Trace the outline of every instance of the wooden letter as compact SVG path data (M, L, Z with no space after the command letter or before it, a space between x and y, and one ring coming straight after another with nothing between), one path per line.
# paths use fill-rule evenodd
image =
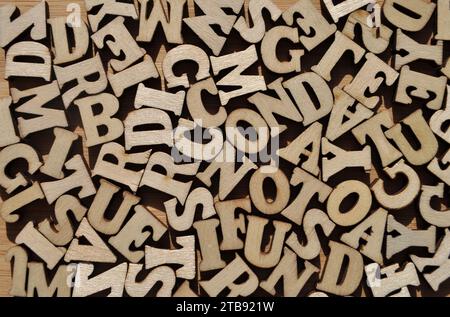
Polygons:
M449 78L450 78L450 58L448 59L447 60L446 66L441 69L441 72Z
M294 22L301 28L305 35L300 35L300 42L304 45L307 50L311 51L329 37L334 34L337 28L335 24L330 24L310 0L300 0L283 12L282 16L288 26L293 26Z
M258 279L255 273L248 266L237 253L235 259L231 262L211 279L208 281L200 281L201 286L209 296L214 297L218 296L223 290L228 289L229 291L226 297L250 296L258 287ZM245 281L235 282L242 276L246 274L247 278Z
M179 174L184 175L196 175L196 174L201 163L194 163L179 165L175 164L173 157L168 154L161 152L157 152L151 155L140 183L139 187L146 186L164 192L177 198L183 206L189 192L193 181L187 182L182 182L174 179L175 175ZM165 172L164 174L152 170L156 166L164 168Z
M72 132L64 129L58 128L54 128L53 131L55 138L49 154L45 159L44 165L40 168L40 172L56 179L60 179L64 178L64 174L62 170L69 154L71 148L74 141L78 140L79 136Z
M298 225L302 224L304 214L309 204L316 194L319 201L324 203L332 190L328 185L299 168L295 168L290 181L291 186L302 186L298 195L288 207L283 210L281 214Z
M315 226L320 226L326 237L329 237L336 225L334 224L324 212L318 209L310 209L305 215L303 221L303 229L307 242L302 245L298 239L298 235L294 232L290 234L286 241L286 245L290 247L300 258L307 260L315 259L320 254L321 246L317 231Z
M359 25L361 29L361 34L363 43L367 50L375 54L380 54L384 52L388 48L393 31L389 28L382 24L375 28L369 26L367 22L371 15L368 11L364 10L357 10L351 14L348 18L342 33L354 41L356 35L355 30L356 25Z
M60 89L62 90L64 85L75 80L78 84L65 92L62 96L66 110L80 94L84 92L91 95L100 93L106 89L108 83L107 79L100 56L97 54L91 58L66 67L54 66L55 73ZM98 75L98 79L93 81L88 79L89 77Z
M354 113L350 110L357 101L341 89L336 86L333 90L335 100L327 127L326 136L330 141L334 141L361 123L373 116L373 112L365 107L361 103L356 103Z
M200 187L193 190L189 195L186 200L185 207L183 212L180 216L176 211L177 201L175 198L164 203L165 208L167 217L168 224L175 230L180 232L184 231L189 230L192 226L197 208L200 206L202 207L202 219L206 219L211 217L216 214L214 207L213 197L209 191L204 188Z
M322 1L324 2L329 12L335 23L337 23L341 17L345 16L362 7L371 3L373 3L373 0L350 0L340 1L339 4L335 5L332 0L326 0Z
M263 10L269 11L272 21L276 21L281 17L282 11L270 0L249 0L249 15L251 18L253 23L253 27L250 27L250 22L245 20L245 16L241 16L234 25L234 27L240 34L242 38L246 41L250 43L257 43L261 41L264 36L266 29L265 22L263 16ZM298 33L297 36L298 39Z
M195 262L195 236L183 236L176 238L176 242L181 246L181 249L169 250L156 248L146 245L145 248L145 268L148 269L167 264L176 264L182 266L176 270L176 276L183 279L190 280L194 279L196 274Z
M77 265L75 283L72 296L75 297L86 297L108 289L111 289L107 297L122 297L128 265L127 263L122 263L110 269L91 278L88 277L94 272L94 264L81 263Z
M203 172L197 174L196 177L206 185L211 188L212 182L211 178L220 170L219 187L219 199L224 200L247 174L252 170L258 167L249 159L245 156L243 157L241 166L236 171L236 149L227 141L225 141L224 146L221 152L209 165Z
M407 117L387 131L384 134L395 143L410 164L417 166L423 165L431 161L436 155L438 151L439 145L437 140L424 117L421 108ZM407 125L414 134L415 145L413 147L407 139L402 131L402 124ZM418 150L417 141L421 145Z
M133 264L129 264L127 275L125 282L125 289L128 295L132 297L145 297L155 286L158 282L162 282L162 284L159 288L158 292L156 293L156 297L171 297L173 289L175 285L176 279L175 272L170 268L166 266L157 267L147 274L144 280L136 281L137 277L143 270L143 264Z
M117 257L113 254L106 244L98 234L91 226L86 218L83 218L75 234L75 236L66 252L64 259L67 262L77 262L81 261L84 262L107 263L114 263L117 261ZM81 244L77 238L81 238L82 237L90 244Z
M112 218L111 215L111 208L108 208L114 195L120 190L120 188L101 178L100 182L100 186L90 207L87 216L90 223L95 230L107 235L113 235L118 233L129 212L133 206L139 203L140 198L126 191L122 191L122 202ZM108 211L108 219L105 215Z
M238 16L225 13L224 9L227 8L232 10L234 14L238 14L240 12L244 2L243 0L195 0L194 2L205 15L186 18L182 19L188 26L212 51L215 56L219 55L226 41L226 37L218 35L212 27L213 25L218 26L224 35L229 35Z
M35 77L42 78L49 83L51 75L51 64L52 66L51 56L48 48L44 45L37 42L25 41L24 42L20 42L13 45L9 48L6 54L5 67L5 78L7 79L14 76L23 77ZM32 57L39 60L39 62L18 62L19 57L23 58L28 57L26 58Z
M299 274L297 267L297 255L288 248L284 247L284 254L280 261L268 278L260 283L260 287L267 291L269 293L274 296L276 295L275 285L283 278L283 291L282 295L288 297L297 297L310 278L316 273L320 271L316 266L307 261L304 261L304 270Z
M435 39L440 40L446 40L446 41L450 40L450 6L448 0L438 0L437 5L438 5L437 10L437 34L435 35Z
M242 75L243 72L256 62L258 59L257 53L255 45L253 45L246 49L246 50L218 57L210 56L211 63L214 74L216 76L223 70L233 68L228 74L216 83L217 86L224 86L241 87L238 89L228 92L220 90L219 93L220 100L222 105L227 105L230 99L257 91L266 90L266 84L263 76L255 75ZM216 0L207 0L210 1L218 1Z
M278 26L269 30L264 37L261 44L261 54L264 65L271 71L278 74L285 74L293 72L301 72L301 58L304 54L303 50L296 50L292 49L288 51L291 58L290 61L281 61L278 59L277 52L281 39L287 39L295 44L299 43L299 36L297 28L293 28L285 26Z
M74 101L75 105L78 107L81 117L86 137L86 146L90 147L106 143L114 140L118 138L122 135L124 130L122 122L119 119L111 117L119 111L119 102L114 95L104 93L94 96L87 97ZM101 112L96 115L94 111L94 107L99 105L101 106ZM106 128L107 132L100 135L99 127L103 127Z
M167 112L157 109L145 108L130 112L123 123L125 127L125 149L130 151L133 147L142 146L147 146L165 144L172 148L173 144L173 129L171 119ZM143 128L150 125L151 129L143 129ZM156 126L158 129L152 128ZM160 130L161 125L163 129Z
M396 51L399 52L403 51L403 53L406 52L406 54L395 54L395 69L398 70L403 66L417 60L425 60L434 61L436 65L441 66L443 62L443 41L438 41L437 45L420 44L409 37L402 32L401 29L397 29L397 34Z
M375 55L371 53L366 53L366 62L350 84L344 87L344 91L346 92L363 105L370 109L375 108L380 102L380 96L372 96L368 97L368 92L371 94L375 94L379 89L383 81L388 86L392 86L396 81L399 75L395 70Z
M305 156L309 158L301 164L301 167L316 176L320 174L319 162L321 138L323 127L319 122L315 122L298 136L298 137L284 148L277 150L277 155L293 164L297 166L301 163L301 157Z
M99 49L103 49L104 47L105 38L107 38L106 44L109 48L112 54L116 57L120 57L120 59L110 59L109 63L114 71L120 72L130 66L144 56L145 51L139 47L134 39L127 29L124 24L124 17L121 16L116 18L94 34L91 37L93 41Z
M173 71L173 67L178 63L182 61L194 61L198 66L198 70L194 78L198 81L210 77L210 64L208 56L202 49L196 46L188 44L184 44L176 47L169 51L164 58L163 64L162 66L165 79L166 79L168 88L175 88L181 86L188 89L190 85L187 74L184 74L180 76L176 76Z
M20 142L20 138L16 134L12 116L11 113L10 108L12 100L11 97L7 97L3 98L0 98L0 148L13 144Z
M208 128L203 131L196 121L192 121L180 118L177 126L173 133L175 148L172 148L172 154L177 156L180 154L197 161L205 161L210 162L219 154L223 147L224 143L224 136L222 132L219 128ZM189 159L185 160L181 157L177 157L177 161L189 161ZM206 143L207 138L212 140Z
M48 19L47 21L51 28L52 36L52 50L54 54L53 63L57 65L75 61L83 57L87 53L89 46L89 32L87 26L84 21L80 19L80 25L74 26L67 22L67 17L63 16ZM73 34L73 47L68 37L69 29Z
M398 174L403 174L407 179L407 184L403 188L392 195L385 192L385 180L377 179L372 185L372 190L378 202L386 208L395 210L404 208L411 204L420 192L421 183L418 174L409 166L402 159L393 166L384 168L385 173L393 180L395 180Z
M380 208L362 222L351 231L342 235L340 240L357 250L359 250L364 255L380 264L383 264L383 260L382 249L387 218L388 214L386 210ZM366 243L361 243L362 239Z
M292 95L297 106L303 115L304 119L302 125L307 126L315 122L329 114L331 112L333 105L333 95L325 80L313 72L307 72L294 77L283 83L283 85ZM312 97L306 88L307 84L314 92L315 97L318 101L319 104L314 104Z
M393 235L387 235L386 246L386 258L389 259L396 254L405 250L411 247L426 247L430 253L434 253L436 246L436 226L431 226L426 230L412 230L395 220L395 218L389 214L387 224L387 232L390 233L396 232L395 238Z
M449 257L450 253L450 230L446 229L444 237L440 244L439 248L435 254L432 258L424 258L413 255L411 255L411 259L420 272L423 272L425 268L429 266L433 267L437 267L433 272L424 274L424 277L433 289L434 291L438 291L440 284L447 280L450 276L450 261Z
M257 156L263 149L267 147L270 137L270 131L264 119L256 112L250 109L241 108L236 110L235 110L229 115L225 124L225 130L228 141L242 153L252 154L253 157ZM244 129L240 126L239 122L247 122L250 128Z
M278 98L259 92L247 99L250 103L254 104L269 126L271 130L271 136L273 137L283 132L287 129L287 125L280 125L274 115L281 116L296 122L302 122L303 118L298 110L290 98L282 83L284 78L279 78L267 86L267 87L275 92Z
M427 169L443 181L448 185L450 186L450 168L447 163L450 163L450 149L444 156L442 159L435 158L427 167ZM444 167L447 166L444 170L443 166Z
M290 190L289 181L283 172L279 169L271 173L266 173L261 169L256 170L250 179L249 188L250 197L258 210L267 215L272 215L280 213L285 208L289 201L290 195ZM271 179L275 187L276 192L274 198L266 198L263 186L267 179Z
M146 87L142 84L140 84L137 91L135 101L135 108L139 109L142 107L150 107L172 112L179 117L181 114L186 93L183 91L179 91L178 93L174 94Z
M406 31L416 32L423 29L433 14L436 4L423 0L385 0L383 7L383 12L387 20L395 26ZM411 12L413 16L405 14L404 12ZM402 8L401 11L397 8Z
M143 165L147 163L150 156L151 151L129 154L126 153L124 148L120 144L111 142L113 143L108 143L102 146L94 169L92 172L94 176L98 175L112 180L128 186L132 192L136 192L144 172L144 169L137 171L125 168L127 164L136 164ZM113 161L107 161L106 159L111 156L114 157L115 162Z
M433 208L431 204L434 197L436 197L442 200L444 197L444 183L440 183L436 186L432 186L422 185L422 192L419 203L419 209L422 216L429 224L444 228L450 227L450 208L447 208L447 210L437 210Z
M194 298L199 296L191 289L189 281L184 281L178 289L174 292L173 297L185 297Z
M167 42L174 44L183 44L183 40L181 32L182 30L182 22L184 7L185 9L186 0L167 0L168 4L170 7L170 12L166 12L160 0L139 0L140 6L139 33L137 37L137 41L148 42L152 41L158 25L162 26ZM152 2L152 8L149 12L149 2Z
M58 107L61 109L53 109L43 107L56 98L60 96L60 91L57 82L53 81L52 83L22 91L11 87L11 95L15 104L17 104L20 100L25 99L26 101L15 109L16 112L23 113L33 117L29 119L22 117L18 117L18 127L21 137L24 138L33 133L55 127L67 127L68 123L63 107ZM29 97L33 97L30 100Z
M287 233L291 228L291 224L274 220L273 225L275 229L273 234L270 240L271 242L269 247L263 246L262 242L266 226L270 220L254 216L247 216L248 222L244 253L247 260L254 265L261 268L268 268L275 267L280 260L285 238Z
M149 55L144 55L143 61L136 64L120 72L116 73L109 67L107 74L108 80L113 90L116 97L121 97L124 91L128 88L138 84L148 79L153 78L158 78L159 74L155 65L152 59Z
M60 265L57 270L49 284L47 282L48 278L43 264L41 263L30 262L28 265L29 273L28 278L28 282L27 297L34 297L35 293L39 297L51 297L56 294L57 297L71 297L71 287L69 283L70 277L71 272L68 266L64 265Z
M118 234L110 238L108 242L129 260L133 263L139 262L144 256L144 251L135 249L142 247L151 234L153 241L159 241L165 233L167 229L157 218L144 207L138 204L134 209L135 213L119 232ZM133 246L132 250L129 248Z
M327 182L329 178L338 173L344 169L350 167L363 167L366 172L370 172L372 167L371 154L371 150L370 146L366 146L363 150L359 151L346 151L336 146L329 142L326 138L322 138L322 181ZM328 159L326 155L330 154L331 152L333 159Z
M221 126L226 121L227 117L227 112L225 107L219 105L217 113L212 114L209 110L204 102L202 97L206 90L208 94L217 96L219 92L212 78L208 78L208 79L201 81L190 86L186 96L186 102L188 110L191 115L197 122L200 126L207 128L213 128Z
M369 212L372 204L372 196L369 187L360 181L354 180L349 180L341 183L333 190L328 199L327 206L327 211L330 218L338 225L346 227L355 225L365 218ZM348 210L342 211L342 207L341 205L345 198L355 193L358 197L357 201Z
M121 16L130 17L135 20L139 19L138 18L136 8L134 3L128 3L120 2L117 0L85 0L86 10L89 12L95 7L101 6L95 15L93 14L88 14L89 22L93 32L97 31L100 23L106 15Z
M196 231L197 238L199 243L201 254L201 260L199 266L200 271L207 271L219 269L226 267L226 262L221 259L221 254L219 248L219 244L217 234L217 228L219 225L219 219L207 219L209 220L196 221L193 225Z
M311 67L311 70L318 74L327 81L331 81L331 72L345 53L348 51L352 52L353 56L353 60L354 64L359 63L364 56L365 50L358 45L339 31L335 32L335 39L333 43L317 65Z
M363 276L363 259L360 253L349 247L333 241L329 241L330 253L328 256L325 268L320 281L317 285L317 289L326 292L342 296L347 296L352 294L356 290L360 283ZM345 258L349 259L347 267L342 267ZM345 274L339 282L339 279L341 271L345 271Z
M34 227L32 222L30 221L19 233L16 237L15 242L17 244L23 244L31 250L44 261L47 265L48 269L52 270L58 263L64 255L65 249L56 247L51 243L38 231Z
M56 201L54 209L55 209L55 220L50 221L48 218L38 224L38 230L52 243L57 246L65 246L73 239L74 231L71 221L71 216L73 216L77 222L77 224L81 221L87 212L87 208L84 207L76 197L68 195L63 195Z
M0 212L3 219L8 223L15 223L20 219L19 215L13 213L18 211L25 206L37 200L43 199L44 195L38 182L34 182L31 186L26 189L2 202L0 200Z
M77 196L81 199L94 195L97 192L93 184L87 168L81 156L80 155L76 155L68 161L64 165L66 169L74 171L71 175L63 179L51 182L46 182L41 184L42 189L44 193L48 203L51 204L57 199L65 193L73 189L82 187Z
M244 214L240 213L237 219L235 216L237 210L243 210L248 213L251 213L251 201L247 198L227 201L220 201L215 203L215 207L220 220L221 229L223 238L219 249L224 251L235 250L241 250L245 245L238 235L238 231L244 234L246 233L245 218Z
M441 108L444 101L444 97L447 83L447 79L445 76L435 77L423 73L410 70L410 66L403 66L401 70L398 86L395 98L395 101L404 104L411 104L413 101L411 96L427 100L426 106L431 109L436 110ZM430 99L434 96L434 99Z
M4 188L8 194L10 194L19 187L28 185L28 183L23 174L19 172L11 178L7 174L5 170L8 165L12 162L18 159L25 159L28 164L27 172L32 175L39 169L42 164L40 160L36 151L30 146L22 143L19 143L8 146L0 151L0 186Z
M386 110L377 114L352 130L352 133L361 145L367 144L367 138L371 139L375 146L381 159L383 167L387 166L399 159L402 155L388 140L385 135L382 128L383 127L388 129L393 127L394 123L391 110Z
M365 266L365 270L370 288L374 297L385 297L389 295L389 297L411 297L408 288L409 285L419 286L420 282L415 268L413 263L407 263L405 267L402 271L398 271L399 268L399 264L395 264L381 269L378 263L373 263ZM377 276L377 272L380 272L380 277ZM381 275L386 276L381 279Z
M5 4L0 7L0 28L3 32L0 32L0 47L4 48L12 42L16 38L32 26L30 33L32 39L36 41L44 39L46 36L46 1L41 1L26 12L12 20L12 18L17 9L16 5L10 4Z
M26 297L26 288L27 268L28 256L26 251L23 247L19 246L14 246L8 250L5 256L6 261L12 264L11 276L12 280L11 283L11 287L9 293L11 296ZM12 263L12 259L14 262Z
M447 105L445 110L439 110L434 113L429 122L431 130L438 136L450 144L450 130L447 125L450 120L450 86L447 86Z

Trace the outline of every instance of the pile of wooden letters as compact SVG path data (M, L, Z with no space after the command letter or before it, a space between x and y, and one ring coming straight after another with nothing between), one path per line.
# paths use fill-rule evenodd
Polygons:
M63 16L52 16L45 0L25 9L2 1L0 8L0 45L4 50L4 78L8 80L9 93L0 98L0 214L6 225L8 239L16 244L5 255L12 268L10 294L14 296L290 296L445 296L449 294L450 260L450 147L450 0L337 0L272 1L268 0L84 0L87 16L80 15L80 4L67 2L70 12Z

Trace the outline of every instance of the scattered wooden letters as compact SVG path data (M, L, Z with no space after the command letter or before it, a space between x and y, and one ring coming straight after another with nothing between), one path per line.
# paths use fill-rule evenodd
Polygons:
M0 92L0 214L15 245L4 254L11 271L10 288L0 293L23 297L146 296L306 296L313 297L346 296L403 297L432 294L448 297L450 272L450 165L450 60L447 50L450 40L450 2L422 0L294 0L290 1L262 0L84 0L88 15L76 22L65 16L47 16L47 5L66 3L40 1L26 11L11 4L0 4L0 46L2 50ZM6 243L6 232L0 227L0 241Z

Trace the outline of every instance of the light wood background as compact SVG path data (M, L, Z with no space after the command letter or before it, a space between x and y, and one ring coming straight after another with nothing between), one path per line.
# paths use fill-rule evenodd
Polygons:
M14 228L7 228L4 221L0 219L0 296L8 296L11 281L10 264L6 262L4 256L8 249L13 245L11 237L15 236ZM81 6L83 19L87 22L84 1L69 0L48 0L48 5L50 17L63 16L67 16L66 7L68 3L77 3ZM7 81L3 80L4 68L4 50L0 49L0 98L9 95L9 89ZM13 3L22 10L27 9L39 2L38 0L18 1L0 0L0 5L8 3ZM400 215L400 218L405 218L408 225L414 229L416 226L415 219L411 219L410 214L418 213L418 211L410 210L408 214ZM298 0L273 0L282 10L286 9ZM155 60L158 68L161 69L161 63L164 56L165 49L163 46ZM443 290L437 295L444 296L450 295L450 283L446 282L443 286ZM417 289L417 295L436 295L429 291L429 286L423 291ZM190 16L194 15L193 0L188 0ZM151 209L159 218L164 221L165 215L155 209ZM312 0L319 9L323 9L323 5L320 0ZM90 161L90 153L84 149L84 154L88 163ZM321 254L320 265L323 270L325 256ZM247 8L248 4L248 0L245 1L246 4L244 14L248 16ZM365 292L363 288L360 294L364 296ZM426 284L425 280L421 279L421 283ZM51 143L51 139L43 142ZM381 5L383 0L378 1Z

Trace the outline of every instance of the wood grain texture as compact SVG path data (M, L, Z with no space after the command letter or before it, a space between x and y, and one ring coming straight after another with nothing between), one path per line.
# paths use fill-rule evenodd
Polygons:
M10 263L6 260L5 256L9 248L13 246L14 237L17 235L17 228L12 226L6 225L5 221L0 221L0 296L9 296L9 290L11 286L11 270ZM87 23L87 19L85 7L83 0L47 0L49 12L49 17L67 16L66 8L68 3L75 3L79 4L82 10L82 18ZM82 140L76 150L80 151L80 146L82 146L83 155L90 168L93 169L98 152L94 151L89 151L86 145L84 133L80 124L74 131L82 136ZM413 229L417 228L416 221L413 215L419 215L418 206L416 211L412 207L408 211L398 215L398 219L405 220L401 223L407 222L409 227ZM0 0L0 6L9 3L13 3L21 10L26 10L37 4L40 0L17 1L7 0ZM161 45L159 49L158 56L154 58L156 67L161 75L162 73L162 64L166 51L166 47ZM450 283L447 282L438 293L432 293L428 289L422 294L429 296L450 296ZM162 222L167 223L165 214L158 210L163 210L159 205L154 208L147 201L143 202ZM9 89L8 82L0 75L0 99L9 95ZM296 0L273 0L278 6L281 11L285 10L298 1ZM5 73L5 51L0 49L0 74ZM326 256L321 252L319 261L313 264L324 270L326 262ZM189 9L188 12L189 16L194 16L193 0L188 0ZM53 138L47 138L46 144L41 145L43 148L49 150L51 146ZM316 7L323 10L324 7L320 0L311 0ZM339 71L339 79L345 81L345 75L349 72L343 71ZM370 180L374 179L378 176L377 170L373 169L370 175ZM248 18L248 0L246 0L244 14L246 21ZM161 86L165 86L164 78L161 76ZM366 288L362 288L361 295L365 296ZM161 42L164 40L158 38L155 42ZM426 285L425 280L421 279L422 284ZM422 291L419 290L417 295L421 295ZM382 4L383 0L377 1ZM235 42L231 45L237 46ZM40 210L36 210L37 215ZM238 50L242 50L241 46ZM34 214L34 210L30 213Z

